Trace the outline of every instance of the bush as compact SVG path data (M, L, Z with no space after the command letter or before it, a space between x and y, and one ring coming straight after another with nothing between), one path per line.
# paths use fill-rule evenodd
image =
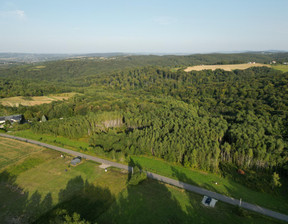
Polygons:
M234 213L239 216L244 217L250 217L248 211L238 206L236 206L234 210Z
M132 174L130 179L128 183L130 184L128 185L137 185L143 181L147 179L147 174L143 171L142 171L136 166L134 167L133 168L133 174Z

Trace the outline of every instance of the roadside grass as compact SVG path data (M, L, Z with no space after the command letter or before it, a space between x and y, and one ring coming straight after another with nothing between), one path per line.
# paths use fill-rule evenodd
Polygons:
M45 134L36 134L29 130L25 130L23 131L19 131L12 133L13 135L21 137L35 140L58 146L63 147L65 146L66 148L74 150L83 152L84 151L88 150L89 146L89 145L88 141L85 141L85 139L81 139L81 141L77 140L74 140L60 136L53 136Z
M288 186L287 182L283 181L281 189L275 194L270 194L253 190L242 185L237 183L231 179L227 178L224 178L219 175L208 173L201 171L197 171L179 166L171 164L162 160L158 159L141 156L131 156L131 157L135 163L140 165L143 169L152 172L175 179L183 182L202 187L206 189L226 195L237 199L241 199L244 201L262 206L266 208L281 212L288 215L288 196L285 190Z
M169 163L160 159L141 156L131 156L135 163L139 164L143 169L184 182L194 185L238 199L254 204L276 211L286 214L288 214L288 195L285 193L288 186L287 181L282 181L282 187L273 194L253 190L236 182L231 178L228 177L224 178L219 175L191 169ZM100 155L95 152L90 150L86 151L82 149L89 147L88 143L61 137L55 137L47 135L38 135L28 130L12 133L18 136L32 139L45 142L54 145L65 147L69 149L86 153L93 156L97 156L105 159L103 154Z
M141 224L152 223L219 223L223 224L238 223L264 224L265 223L285 223L250 212L239 214L236 207L221 202L217 202L215 208L206 207L201 204L202 196L152 180L147 180L136 186L129 186L123 191L120 194L110 208L102 215L97 219L98 223L115 223L120 224L137 223Z
M215 208L207 208L201 205L202 196L188 192L178 188L152 180L147 180L136 186L127 186L127 172L114 168L108 168L108 172L99 168L97 164L91 161L84 161L77 166L73 167L69 165L72 157L67 154L64 158L60 157L61 153L53 150L46 149L29 155L25 160L21 159L0 173L0 177L5 172L12 177L8 182L0 178L0 206L1 210L0 220L7 224L18 220L28 223L49 223L50 218L54 218L57 210L65 209L71 214L76 212L92 223L96 222L101 223L206 223L279 223L283 222L246 211L240 214L235 207L218 201ZM32 149L34 145L22 142L18 144L29 145Z

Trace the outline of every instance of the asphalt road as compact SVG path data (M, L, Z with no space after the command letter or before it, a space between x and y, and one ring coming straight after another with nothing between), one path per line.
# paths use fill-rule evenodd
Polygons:
M229 204L236 205L240 205L240 200L236 199L214 192L192 185L173 179L153 173L147 171L147 177L153 179L190 191L201 195L205 195L211 197ZM132 167L118 163L106 160L85 154L71 150L51 145L37 141L23 138L9 135L5 134L0 134L0 136L13 139L22 141L34 144L58 151L76 156L80 156L83 158L97 162L107 164L125 170L132 171ZM241 201L241 207L258 213L288 222L288 215L283 214L252 204Z

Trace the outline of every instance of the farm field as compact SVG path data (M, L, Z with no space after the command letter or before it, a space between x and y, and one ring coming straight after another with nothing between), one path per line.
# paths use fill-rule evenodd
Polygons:
M0 214L0 219L7 223L17 220L30 223L34 221L36 223L49 223L49 219L54 218L57 210L62 209L68 210L69 214L76 212L84 218L92 223L96 222L101 223L148 223L189 223L211 223L212 219L214 223L283 223L254 213L243 211L238 211L235 207L219 202L214 209L204 207L200 203L202 196L190 193L180 189L151 180L147 180L136 186L131 186L127 185L128 174L117 169L109 168L107 173L96 164L89 161L84 161L76 167L69 167L71 157L67 154L65 158L60 158L60 153L50 150L45 149L37 152L23 160L16 161L0 173L0 195L1 199L0 204L2 210ZM38 159L38 163L30 164L26 162L33 160ZM22 144L30 144L19 142L18 146ZM2 152L0 158L6 153ZM12 146L9 150L13 150Z
M236 64L218 65L201 65L189 67L183 70L187 72L194 71L211 70L213 71L217 69L222 69L226 71L230 71L238 69L242 70L247 69L253 67L263 67L263 66L267 67L271 67L270 65L258 63L254 63L256 64Z
M56 94L45 96L41 96L25 97L19 96L15 97L11 97L0 99L0 103L4 106L17 107L20 105L25 106L32 106L44 104L48 104L54 101L60 101L67 100L75 95L77 93L64 93L60 94Z
M248 202L255 204L283 213L287 213L288 205L286 202L288 200L285 191L287 185L286 181L282 183L282 187L279 189L277 194L270 194L260 191L256 191L251 189L236 182L231 178L224 178L219 175L191 169L179 166L164 161L160 159L153 158L142 156L131 156L134 162L144 169L152 172L198 186L229 196ZM89 148L89 144L87 142L83 142L62 137L57 137L41 134L43 135L35 134L27 129L26 131L14 132L15 135L26 138L43 141L49 144L56 145L78 151L83 152L81 149ZM103 158L105 158L103 154L99 155L94 151L89 150L84 153ZM215 185L216 182L220 184Z

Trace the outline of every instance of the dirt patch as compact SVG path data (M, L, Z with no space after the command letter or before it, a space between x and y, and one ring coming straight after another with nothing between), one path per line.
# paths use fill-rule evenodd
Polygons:
M99 168L106 169L109 167L110 167L110 165L102 163L99 167Z
M253 67L264 67L262 66L268 67L272 67L269 65L257 63L253 64L253 63L249 64L238 64L220 65L201 65L197 66L187 67L184 71L188 72L193 71L211 70L213 71L217 69L222 69L226 71L230 71L238 69L242 70L247 69Z

